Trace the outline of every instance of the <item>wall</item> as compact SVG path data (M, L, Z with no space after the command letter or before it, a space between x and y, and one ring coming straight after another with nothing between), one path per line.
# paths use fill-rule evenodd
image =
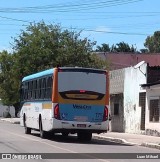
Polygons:
M10 113L11 117L15 117L15 108L13 106L7 107L9 106L3 106L1 103L0 105L0 117L4 117L5 113L8 112Z
M123 115L124 117L123 100L124 83L124 69L118 69L120 70L115 70L110 72L110 107L111 115L112 119L110 123L110 130L114 132L124 132L124 127L123 120L124 122ZM119 106L118 110L118 114L115 114L114 111L114 104L118 104Z
M118 69L120 70L115 70L110 72L110 94L116 94L123 93L124 89L124 75L125 69Z
M142 90L140 85L146 83L146 76L143 74L146 74L147 65L146 63L142 65L141 64L140 68L135 69L134 67L125 68L124 88L124 126L125 132L132 133L139 133L141 132L140 128L141 120L141 107L139 107L139 94L140 92L144 92L146 90Z
M111 123L110 130L114 132L124 132L124 116L123 101L123 93L119 93L121 94L116 94L116 95L114 94L110 96L110 100L111 114L112 118ZM114 109L114 104L117 104L118 105L118 109L119 109L117 114L115 114Z
M159 122L153 122L149 121L150 111L150 100L153 99L159 99L160 102L160 85L155 85L157 86L151 86L150 89L145 90L147 91L147 94L146 99L147 97L146 104L146 117L145 115L146 121L145 126L146 130L146 134L151 135L155 135L160 136L160 118L159 118ZM160 117L160 107L159 109L159 115Z

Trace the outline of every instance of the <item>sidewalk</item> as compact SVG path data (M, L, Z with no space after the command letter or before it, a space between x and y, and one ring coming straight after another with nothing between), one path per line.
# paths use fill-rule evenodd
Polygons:
M136 145L148 147L158 149L160 150L160 137L144 135L134 134L125 133L111 132L106 132L108 133L104 133L97 135L99 134L93 134L93 138L98 139L110 141L118 143L133 145ZM14 124L18 124L20 123L20 119L18 118L0 118L1 121L4 121L9 122Z
M103 134L103 133L99 135L95 134L93 136L94 138L99 139L107 140L119 143L133 145L145 146L146 147L158 149L160 150L160 137L145 135L136 134L124 133L112 132L108 132Z

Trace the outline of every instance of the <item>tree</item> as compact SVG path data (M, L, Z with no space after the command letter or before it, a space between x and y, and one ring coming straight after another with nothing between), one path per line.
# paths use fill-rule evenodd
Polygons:
M110 49L109 44L104 43L100 46L97 46L95 51L98 52L110 52Z
M107 67L105 62L99 59L96 55L92 54L94 43L87 39L80 39L80 34L73 31L66 30L62 31L60 25L47 25L43 22L35 24L31 24L27 27L25 31L23 30L20 35L16 38L14 38L14 43L13 45L14 53L10 54L5 51L0 54L0 63L1 67L0 80L0 95L5 105L12 105L16 107L16 110L18 110L20 105L20 100L19 93L21 81L24 76L31 74L54 67L58 65L63 66L73 66L102 68Z
M145 41L144 45L148 50L150 53L159 53L160 51L160 31L156 31L156 33L155 31L153 36L148 36Z
M73 66L90 67L90 61L92 60L93 61L91 53L93 51L92 49L95 44L95 42L91 42L90 40L86 39L79 39L80 33L75 33L74 31L70 31L66 30L62 31L59 25L47 25L43 22L39 23L28 26L26 31L22 31L22 32L19 37L14 39L15 44L14 49L16 52L16 65L17 69L14 69L19 72L17 74L21 80L23 76L42 70L52 67L54 67L58 64L62 66ZM99 64L99 68L101 68L104 66ZM93 67L93 63L91 63L92 65Z
M135 49L133 45L131 46L128 45L130 44L123 42L119 42L121 43L117 43L116 45L113 44L111 48L111 52L132 52L132 53L136 52L136 47Z
M115 52L129 52L134 53L138 51L136 49L133 45L129 46L129 44L124 42L119 42L121 43L117 43L115 46L114 44L110 47L109 48L109 44L107 44L103 43L101 46L97 46L96 50L94 51L99 52L112 52L110 53Z
M148 49L140 49L140 53L145 53L145 54L149 52Z
M19 93L16 93L16 92L19 87L19 85L15 79L14 74L13 66L14 62L14 55L11 54L6 51L4 51L0 53L0 71L1 69L0 76L0 96L2 103L3 104L9 106L15 106L17 103L17 98L19 98ZM16 114L17 112L17 110L19 109L15 109Z

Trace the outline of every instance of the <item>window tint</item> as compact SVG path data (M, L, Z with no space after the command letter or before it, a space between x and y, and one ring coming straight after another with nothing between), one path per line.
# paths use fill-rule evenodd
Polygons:
M29 81L23 82L21 88L21 100L23 101L27 101L42 100L46 100L51 99L52 93L52 87L53 81L52 76L44 76L46 77L36 79Z

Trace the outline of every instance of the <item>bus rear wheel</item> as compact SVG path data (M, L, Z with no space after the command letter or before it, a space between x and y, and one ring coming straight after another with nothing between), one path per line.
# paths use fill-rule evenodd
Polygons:
M64 138L68 137L69 133L67 132L63 132L62 135Z
M46 133L43 129L42 120L40 120L39 124L40 136L42 138L46 138Z
M78 134L78 139L82 141L91 141L92 137L92 133L80 132Z

